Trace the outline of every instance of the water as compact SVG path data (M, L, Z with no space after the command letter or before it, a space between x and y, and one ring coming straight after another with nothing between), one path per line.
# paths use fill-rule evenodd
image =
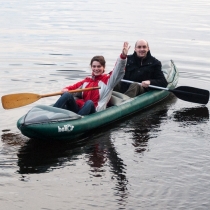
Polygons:
M35 141L23 136L16 127L16 121L32 107L37 104L49 104L54 102L58 97L53 97L42 99L34 103L17 109L5 110L1 107L0 132L1 137L0 146L0 201L2 209L117 209L209 209L210 183L210 176L209 103L206 106L183 101L172 95L165 101L105 128L101 129L77 144L53 142L49 144ZM41 94L57 92L63 87L74 83L90 73L89 62L94 55L102 55L106 58L107 64L106 71L110 71L113 66L125 40L130 41L132 54L136 39L145 38L149 43L152 55L161 60L173 59L180 72L179 86L186 85L210 90L210 62L209 58L210 50L210 3L206 0L198 1L159 1L125 1L63 1L59 2L54 0L41 1L37 0L29 1L10 1L0 0L0 7L1 16L0 21L1 32L0 37L0 60L1 64L0 79L0 95L14 93L31 92Z

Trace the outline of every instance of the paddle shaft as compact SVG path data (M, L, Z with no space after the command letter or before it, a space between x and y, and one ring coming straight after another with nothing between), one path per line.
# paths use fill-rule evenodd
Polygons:
M149 85L149 87L157 89L169 91L169 89L167 88L157 86ZM128 83L137 83L137 82L132 81L128 80L121 79L123 80L120 81ZM141 83L139 83L137 84L141 85Z
M174 89L172 89L161 87L150 85L148 86L151 88L152 88L156 89L169 91L173 93L174 95L183 100L190 102L202 104L207 104L209 100L209 91L207 90L202 89L193 87L185 86L181 86ZM136 83L136 82L128 80L121 79L123 80L120 81L128 83ZM137 83L140 85L141 85L141 83Z
M88 88L81 89L71 90L67 92L73 93L86 91L91 90L100 89L100 87L92 87ZM63 92L54 92L56 93L45 94L39 95L40 97L41 98L54 96L63 94Z

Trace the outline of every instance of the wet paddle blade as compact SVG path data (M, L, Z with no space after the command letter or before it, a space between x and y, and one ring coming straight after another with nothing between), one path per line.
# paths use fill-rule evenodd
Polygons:
M207 104L209 100L209 91L207 90L197 88L186 86L181 86L169 91L171 92L179 98L186 101L196 103L203 104Z
M16 94L11 94L2 96L1 101L2 99L2 105L4 109L10 109L27 105L32 103L40 99L40 95L32 93L18 93Z

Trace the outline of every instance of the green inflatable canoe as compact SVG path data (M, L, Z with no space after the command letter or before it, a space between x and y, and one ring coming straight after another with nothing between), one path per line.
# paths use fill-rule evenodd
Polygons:
M34 107L25 115L20 118L17 122L17 126L21 133L29 138L45 140L78 140L87 133L93 131L98 128L105 126L134 113L137 112L162 100L168 96L170 92L165 90L151 90L143 94L134 98L130 98L123 94L113 91L113 93L110 101L111 101L112 106L103 111L92 114L91 115L83 116L78 115L70 111L53 107L52 106L40 105ZM174 89L178 82L179 73L173 61L168 61L166 62L162 62L162 70L168 82L167 88Z

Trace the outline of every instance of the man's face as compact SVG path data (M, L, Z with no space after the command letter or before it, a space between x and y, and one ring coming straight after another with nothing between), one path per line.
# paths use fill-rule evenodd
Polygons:
M149 48L147 42L143 40L141 40L137 42L135 47L135 51L138 57L143 58L145 58L147 54L147 53L149 50Z

